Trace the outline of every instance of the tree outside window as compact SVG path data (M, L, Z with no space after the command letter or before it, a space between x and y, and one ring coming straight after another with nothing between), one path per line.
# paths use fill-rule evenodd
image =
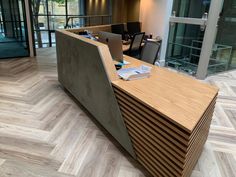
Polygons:
M49 27L45 23L48 19L46 20L47 17L46 16L48 12L48 4L46 3L50 3L46 0L32 0L32 4L33 18L34 29L35 29L37 41L38 42L38 46L39 48L43 47L43 43L41 29L45 28L46 25L48 29ZM49 1L53 4L49 7L52 8L49 10L53 11L54 9L53 3L58 3L56 4L61 5L65 4L65 0L51 0ZM50 12L51 14L53 13L51 12ZM54 24L53 25L54 27Z

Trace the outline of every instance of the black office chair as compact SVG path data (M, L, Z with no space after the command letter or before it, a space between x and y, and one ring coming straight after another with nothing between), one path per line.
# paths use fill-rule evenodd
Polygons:
M134 34L142 32L141 31L141 23L139 22L127 22L127 30L129 35L133 36Z
M113 33L122 35L122 38L124 41L125 37L125 29L124 24L113 24L115 25L111 25L111 32Z
M142 43L145 35L145 32L140 32L142 33L137 33L133 35L129 49L129 50L124 52L124 54L135 57L139 57L140 56L141 46Z
M140 58L141 60L154 65L158 57L159 52L161 47L161 41L156 42L154 41L146 41L141 53L141 57Z

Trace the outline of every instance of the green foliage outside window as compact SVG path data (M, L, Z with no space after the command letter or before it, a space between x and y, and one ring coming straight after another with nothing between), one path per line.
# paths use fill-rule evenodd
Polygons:
M40 30L39 16L38 18L41 3L46 1L44 0L32 0L32 10L34 15L33 17L34 27L36 31L37 40L38 44L38 47L41 48L42 46L42 38ZM55 2L59 4L64 4L65 2L65 0L52 0L50 1Z

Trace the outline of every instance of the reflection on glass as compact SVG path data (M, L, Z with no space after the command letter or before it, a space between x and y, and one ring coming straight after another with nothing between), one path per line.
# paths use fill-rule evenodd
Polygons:
M25 25L26 17L25 19L24 1L20 0L16 0L18 1L2 1L2 3L0 3L0 58L7 58L22 57L29 56L28 40L27 35L27 28Z
M48 31L42 31L36 32L35 30L35 44L38 49L39 45L43 46L44 47L49 47L48 42L49 44L49 38ZM37 34L40 33L40 35ZM39 37L41 38L38 38Z
M177 17L187 17L198 18L202 18L202 17L206 11L208 14L211 0L174 0L173 9L173 11L175 11Z
M40 30L45 30L50 28L48 28L47 17L45 16L38 16L38 25Z
M232 2L232 6L235 10L236 8L236 0L233 0Z
M48 14L51 15L65 15L66 11L65 13L66 10L65 9L66 6L65 5L65 0L59 0L61 1L57 0L58 1L52 0L48 0Z
M41 15L45 14L45 12L47 8L47 4L46 0L36 1L38 0L32 0L33 14L37 15Z
M231 55L232 51L232 46L218 44L214 44L213 48L212 53L208 67L208 74L215 74L213 73L224 71L228 69L230 62Z
M80 1L76 0L67 0L68 5L67 3L68 9L68 15L80 15L81 14L80 9Z
M215 45L213 46L213 50L210 63L208 69L208 74L212 74L215 73L232 69L236 69L236 32L235 34L236 28L236 0L225 0L218 24L218 31L216 37Z
M84 18L71 18L68 24L70 27L71 28L77 28L85 26L85 22Z
M52 42L53 43L55 43L56 42L55 37L55 33L53 33L51 34Z
M66 23L66 18L63 16L50 16L49 18L50 24L50 28L51 30L60 29L64 29L64 27Z
M166 64L167 66L175 68L175 69L189 73L191 75L195 75L197 70L198 65L201 51L202 44L204 33L204 31L201 31L200 26L196 25L182 24L175 24L170 27L170 31L168 44L167 55Z

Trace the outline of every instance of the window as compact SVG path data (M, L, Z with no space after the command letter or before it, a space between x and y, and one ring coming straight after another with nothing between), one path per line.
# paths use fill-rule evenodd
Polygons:
M28 37L26 19L24 1L22 0L0 0L0 58L7 58L24 57L29 56L29 48L28 43L29 45Z
M232 5L233 8L236 8L236 0L233 0Z
M55 45L55 29L63 29L66 27L74 28L77 27L81 27L87 25L89 26L94 24L98 25L111 23L110 22L111 19L109 14L101 14L103 15L97 13L96 15L101 15L96 17L86 16L85 9L87 0L32 0L33 21L34 27L35 41L35 45L37 48L46 47L50 47ZM110 0L107 0L106 2L108 5ZM105 11L101 13L108 12Z
M68 15L79 15L77 14L82 15L83 15L83 12L81 11L80 2L77 0L68 0L67 3L68 11Z
M210 6L211 0L201 0L203 1L196 0L192 1L188 0L175 0L173 4L173 11L177 12L176 13L176 16L181 17L201 18L204 14L209 12L209 8Z

